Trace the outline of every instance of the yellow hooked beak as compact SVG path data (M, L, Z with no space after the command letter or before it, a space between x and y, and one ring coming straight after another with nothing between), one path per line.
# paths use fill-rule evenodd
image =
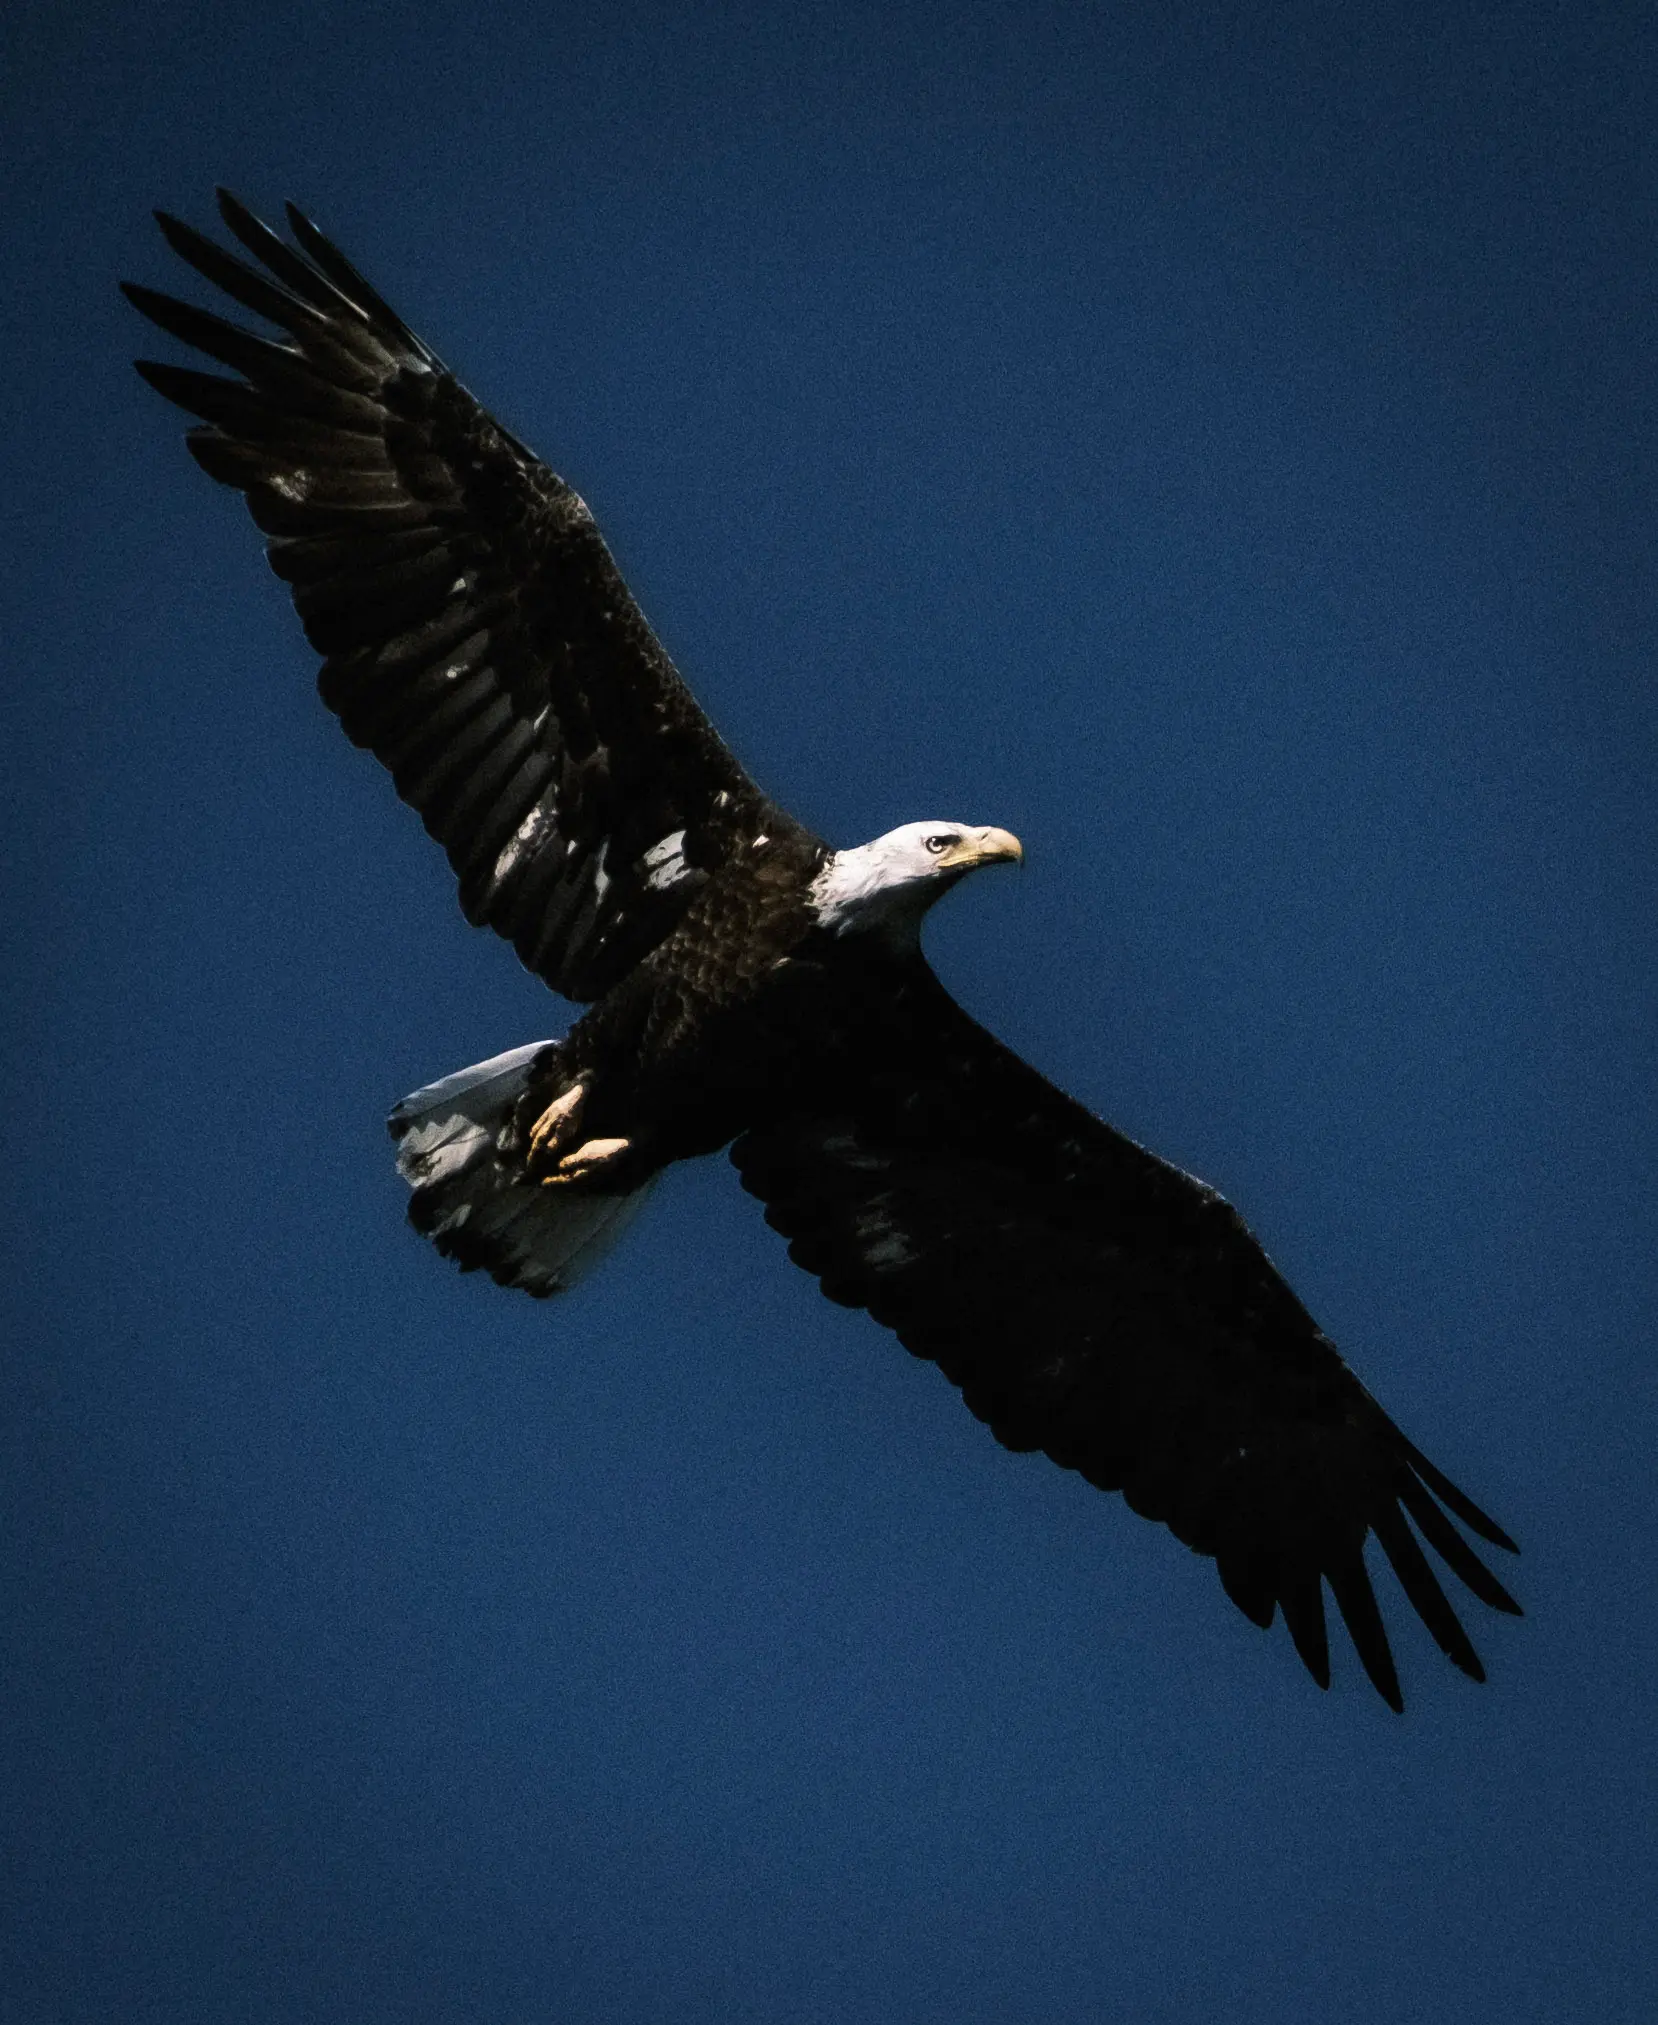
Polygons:
M1021 842L1006 830L991 827L965 832L958 843L942 855L940 864L950 869L966 870L1000 862L1022 863L1023 853Z

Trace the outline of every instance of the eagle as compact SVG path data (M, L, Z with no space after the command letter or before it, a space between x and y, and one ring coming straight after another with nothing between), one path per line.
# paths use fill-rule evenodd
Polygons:
M563 1293L610 1248L667 1165L724 1149L798 1265L941 1369L1006 1448L1045 1453L1216 1563L1225 1594L1263 1629L1278 1616L1318 1685L1330 1683L1326 1585L1372 1684L1396 1711L1403 1696L1364 1549L1371 1534L1443 1654L1477 1682L1485 1673L1427 1550L1486 1606L1519 1610L1459 1528L1510 1552L1511 1538L1412 1443L1364 1387L1222 1195L1114 1130L1012 1053L957 1005L926 963L919 938L928 909L973 872L1022 857L1004 828L922 820L837 850L768 797L736 760L658 643L578 494L497 422L317 227L290 205L286 240L222 190L217 207L239 253L158 211L169 247L268 333L132 283L124 293L153 324L232 374L140 360L148 384L197 419L186 444L207 474L242 493L321 663L319 691L350 739L375 754L450 860L467 920L494 929L553 991L586 1008L563 1037L518 1047L414 1091L389 1117L412 1224L451 1260L539 1298Z

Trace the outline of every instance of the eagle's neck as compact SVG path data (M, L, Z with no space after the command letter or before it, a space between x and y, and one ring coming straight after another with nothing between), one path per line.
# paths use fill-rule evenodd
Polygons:
M870 933L897 945L911 947L918 944L922 917L951 882L929 871L918 877L914 866L889 848L889 839L879 838L870 843L832 854L813 881L807 897L817 926L835 935Z

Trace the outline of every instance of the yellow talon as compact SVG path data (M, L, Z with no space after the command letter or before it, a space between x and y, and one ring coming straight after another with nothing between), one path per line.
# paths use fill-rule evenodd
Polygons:
M558 1154L561 1144L567 1144L577 1131L587 1092L586 1083L578 1081L547 1107L536 1121L530 1132L527 1160L534 1165L552 1159Z

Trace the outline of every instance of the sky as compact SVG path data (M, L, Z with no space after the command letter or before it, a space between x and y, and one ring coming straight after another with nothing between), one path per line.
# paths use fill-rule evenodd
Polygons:
M4 1050L0 2015L8 2025L563 2025L1084 2025L1630 2021L1654 2016L1654 1733L1654 528L1655 24L1629 6L924 6L51 6L18 0L0 25L5 347ZM968 883L930 922L932 960L973 1013L1112 1122L1223 1189L1405 1432L1519 1538L1520 1622L1467 1608L1490 1683L1457 1676L1389 1592L1407 1714L1373 1695L1342 1637L1328 1695L1224 1600L1211 1565L1045 1460L1003 1453L937 1374L795 1271L722 1160L675 1172L602 1274L553 1308L457 1276L407 1229L382 1117L413 1086L564 1025L570 1012L458 914L442 855L315 700L312 660L239 502L197 472L130 356L169 350L116 296L118 277L189 290L148 208L208 221L220 181L268 214L295 197L490 406L588 497L641 603L727 738L766 788L838 844L934 815L1016 830L1024 874Z

